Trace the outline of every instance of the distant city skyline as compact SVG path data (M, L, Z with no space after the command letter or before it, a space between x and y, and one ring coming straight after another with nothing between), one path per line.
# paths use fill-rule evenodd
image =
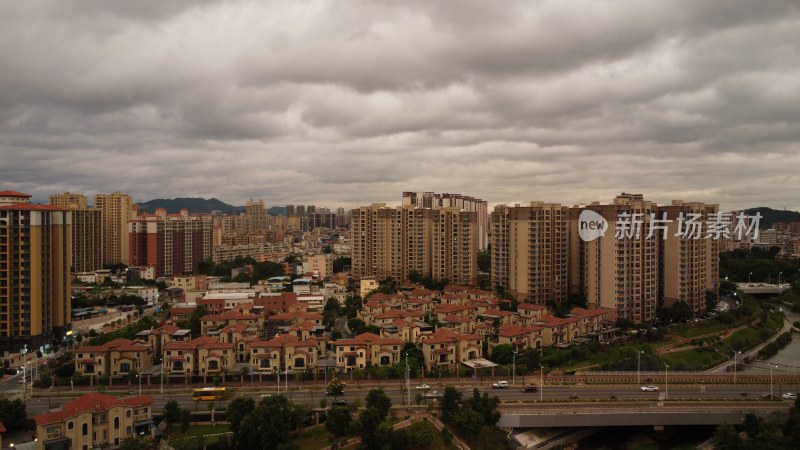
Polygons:
M800 5L790 0L740 1L511 1L500 5L483 1L332 2L276 1L73 2L68 0L34 0L0 3L0 59L0 188L28 193L38 202L65 191L87 195L126 192L138 203L156 198L213 197L238 207L251 198L264 199L268 206L299 204L352 208L380 201L395 206L406 190L458 193L480 197L492 205L538 201L572 204L611 200L621 192L635 192L663 205L674 199L720 204L722 211L762 206L800 211L800 101Z

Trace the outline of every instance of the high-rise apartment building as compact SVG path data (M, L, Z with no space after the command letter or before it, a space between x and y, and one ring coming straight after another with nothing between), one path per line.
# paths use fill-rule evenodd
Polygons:
M415 272L421 276L428 275L438 279L446 278L456 284L475 284L477 279L477 222L476 213L453 208L434 209L419 209L408 205L390 209L382 202L354 209L351 214L352 260L353 274L357 278L372 277L379 279L391 277L402 282L408 281L410 273Z
M567 297L567 206L541 202L532 202L527 206L516 205L512 207L503 205L496 207L491 216L492 232L492 285L513 295L517 300L538 304L565 304Z
M488 204L486 201L472 197L459 194L449 194L447 193L439 194L431 192L403 192L402 197L402 205L425 209L457 208L469 212L475 212L477 217L478 237L477 248L482 251L486 249L488 244L489 219L488 214Z
M253 199L249 199L246 204L245 209L245 224L246 232L252 234L261 234L267 230L268 216L267 211L263 199L259 199L256 203Z
M71 325L70 287L71 241L71 212L65 208L49 205L34 205L29 203L30 195L12 191L2 191L0 195L0 350L18 351L27 345L28 350L33 350L62 336Z
M721 239L707 238L709 232L700 225L716 222L722 224L723 220L715 221L719 216L719 206L700 203L675 200L670 205L658 207L657 218L665 221L666 231L660 240L659 302L667 307L671 307L678 301L685 301L694 313L703 313L706 309L707 292L711 292L716 297L719 291L719 251L721 244ZM732 218L728 215L728 223Z
M116 192L111 194L99 194L94 197L94 207L101 211L103 225L103 258L105 264L112 264L120 262L131 266L128 232L128 221L134 218L132 198L126 194Z
M644 200L641 194L621 194L610 204L593 203L587 206L570 208L568 215L570 271L570 291L585 296L588 306L593 309L597 308L612 311L617 319L625 319L637 323L654 321L658 299L659 273L659 234L649 237L651 223L648 219L657 212L657 204ZM590 241L581 239L578 232L580 214L585 210L591 211L604 219L608 226L606 234ZM627 219L638 224L634 229L620 222ZM625 232L618 235L618 229Z
M431 262L432 266L431 274L434 279L447 279L453 283L461 285L477 285L477 259L479 235L477 213L473 211L466 211L459 208L446 207L434 211L432 250Z
M154 267L155 277L176 276L195 273L198 263L212 258L212 241L213 221L210 215L191 215L184 209L178 214L167 214L166 210L159 208L155 214L142 215L129 222L130 250L130 260L133 265Z
M62 194L49 195L49 205L62 207L71 210L72 226L72 271L76 273L94 271L102 268L104 263L103 254L103 230L102 213L98 208L88 208L87 196L67 192Z

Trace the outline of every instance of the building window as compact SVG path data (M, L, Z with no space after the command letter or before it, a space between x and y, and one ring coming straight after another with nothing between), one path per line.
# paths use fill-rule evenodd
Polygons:
M88 436L88 425L89 424L85 423L82 426L82 435L86 436L87 434Z
M71 421L67 423L67 429L69 430L73 430L74 428L74 422Z
M115 417L114 420L114 429L119 429L120 421L119 417Z

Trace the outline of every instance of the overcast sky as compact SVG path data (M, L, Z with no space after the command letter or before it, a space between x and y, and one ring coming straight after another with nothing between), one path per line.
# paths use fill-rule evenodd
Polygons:
M405 190L462 193L497 203L537 200L568 203L611 200L617 192L638 192L662 203L674 198L719 203L727 209L762 205L800 210L800 8L798 1L741 0L432 1L184 1L28 0L0 2L0 189L19 190L46 202L47 195L67 191L87 194L127 191L136 201L178 197L214 197L239 206L250 197L264 199L267 205L312 204L334 208L381 202L398 205Z

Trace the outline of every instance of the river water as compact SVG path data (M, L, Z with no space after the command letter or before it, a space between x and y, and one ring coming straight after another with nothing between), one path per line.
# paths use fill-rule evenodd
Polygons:
M791 342L774 356L765 361L753 361L752 363L742 366L738 366L738 369L747 373L769 373L770 364L774 365L773 368L774 374L800 374L800 336L793 333ZM793 323L800 320L800 315L792 312L787 312L788 308L784 307L784 311L788 320Z

